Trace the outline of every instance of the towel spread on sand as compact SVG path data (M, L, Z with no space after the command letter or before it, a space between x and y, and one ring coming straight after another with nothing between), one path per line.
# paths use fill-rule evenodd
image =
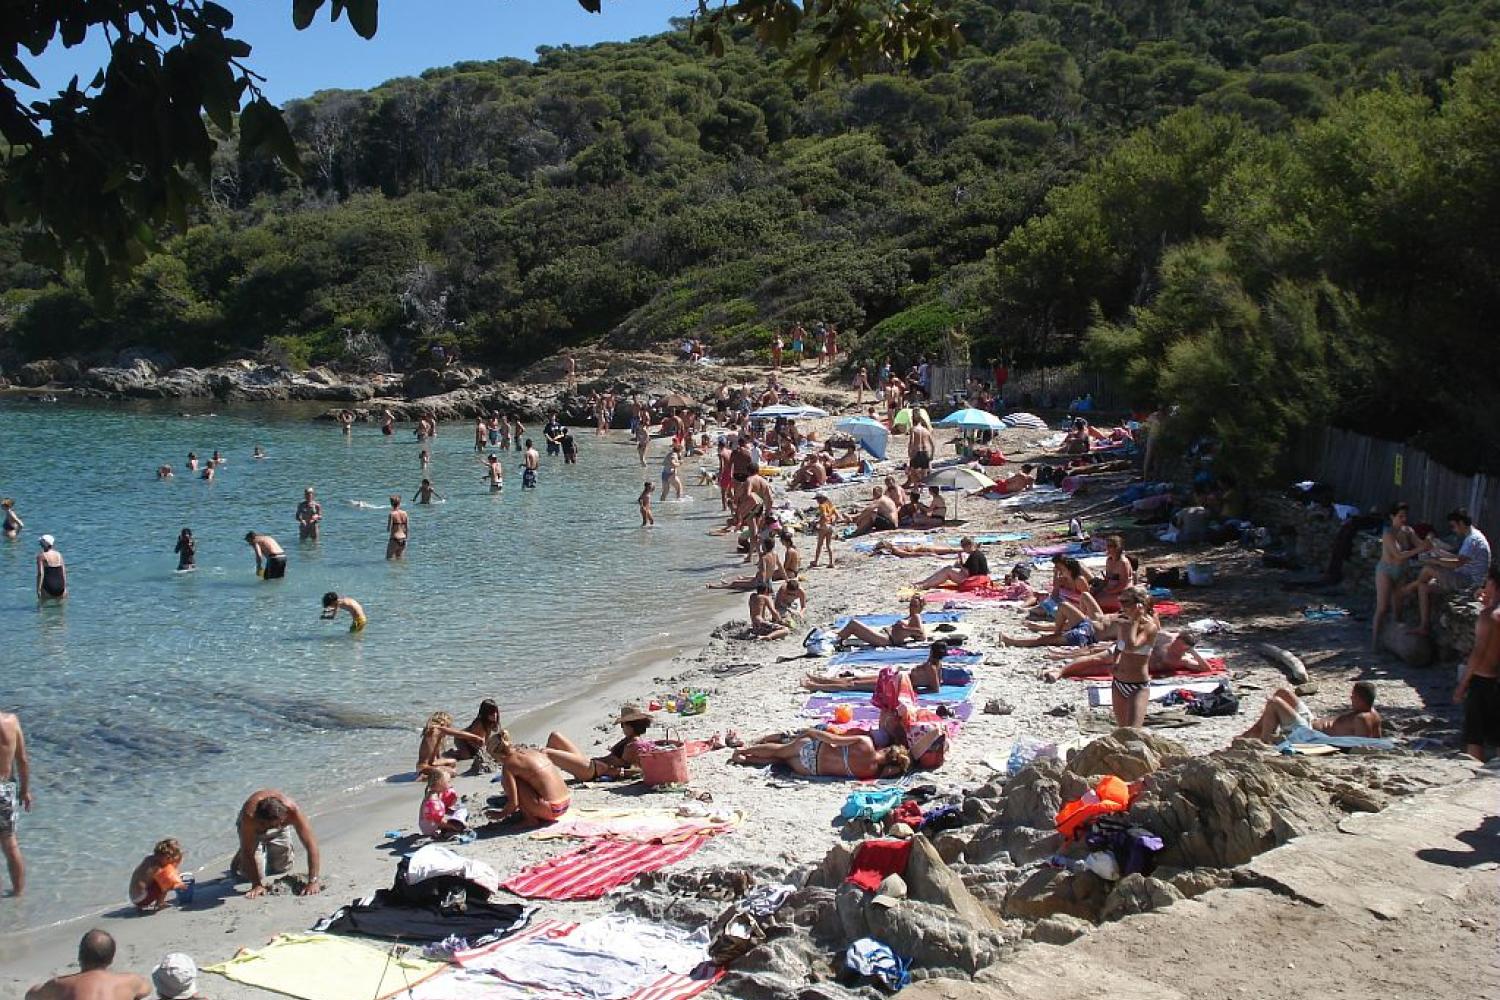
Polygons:
M924 692L917 695L918 705L954 704L970 700L976 688L977 681L961 685L943 685L938 692ZM841 703L857 704L871 702L873 693L868 691L839 691L835 692L820 692L810 697L804 706L804 712L819 710L825 706Z
M1153 677L1152 684L1173 684L1173 678L1206 677L1223 674L1227 668L1223 658L1216 655L1206 655L1205 657L1209 665L1209 670L1199 671L1184 668L1175 670L1170 674ZM1109 665L1105 663L1098 663L1085 675L1072 675L1067 679L1078 680L1089 680L1110 677L1111 671Z
M877 726L882 711L869 702L839 702L825 701L815 706L812 699L803 709L803 716L817 718L827 723L830 730L840 732L854 729L865 730ZM945 703L952 714L951 721L961 724L969 720L973 712L973 702L962 702ZM852 717L849 724L833 723L835 710L842 705L852 710ZM935 707L923 703L919 699L919 707Z
M1287 754L1298 753L1302 747L1333 747L1341 749L1358 749L1395 750L1395 739L1348 736L1334 736L1302 726L1296 726L1287 735L1284 741L1278 745L1278 750Z
M636 919L625 925L603 919L583 925L554 920L542 920L526 931L498 943L456 953L454 959L462 968L433 978L413 991L410 1000L688 1000L709 988L724 975L724 970L703 961L694 968L689 963L703 960L703 942L667 928L654 927Z
M520 871L502 884L503 888L522 897L561 900L598 899L613 889L630 882L639 874L655 871L685 859L701 848L708 838L692 837L676 843L664 844L608 840L598 840Z
M882 881L891 874L901 874L905 872L912 845L911 840L871 840L863 840L857 847L846 881L871 892L878 890Z
M656 809L620 809L575 807L562 820L531 833L531 839L575 838L580 839L610 839L622 841L672 843L693 837L712 836L731 831L743 821L743 815L737 811L716 817L695 817L681 816L672 811Z
M1165 699L1172 691L1187 690L1206 695L1218 688L1223 681L1217 677L1211 680L1188 681L1169 678L1153 680L1150 685L1148 699L1153 702L1159 702ZM1090 684L1087 694L1090 707L1105 707L1112 704L1112 684Z
M397 957L388 950L345 937L315 933L279 934L264 949L243 949L228 961L203 968L235 981L306 1000L349 1000L352 996L379 1000L405 993L409 987L435 975L445 967L442 963L426 961L409 955Z
M873 628L887 627L903 620L908 616L896 614L869 614L871 615L843 616L834 620L832 628L841 629L852 620L854 620ZM922 618L924 625L957 623L963 620L963 614L955 612L924 612Z
M929 655L929 644L903 647L874 647L835 653L829 660L829 667L839 667L861 665L916 665L925 662ZM956 652L951 651L942 661L944 666L974 666L982 662L983 654L960 651Z

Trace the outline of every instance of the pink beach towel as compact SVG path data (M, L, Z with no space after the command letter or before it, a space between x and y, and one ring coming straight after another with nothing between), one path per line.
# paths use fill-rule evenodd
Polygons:
M685 859L700 849L707 838L693 837L680 842L668 844L619 841L600 841L552 858L518 873L502 884L503 888L522 897L561 900L598 899L611 890L629 882L638 874L655 871Z

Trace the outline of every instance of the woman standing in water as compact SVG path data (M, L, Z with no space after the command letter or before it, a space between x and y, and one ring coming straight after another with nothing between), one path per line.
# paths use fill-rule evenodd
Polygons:
M66 569L62 555L56 550L53 536L45 533L40 539L41 550L36 559L36 589L39 598L61 599L67 595Z
M14 499L5 497L0 503L0 509L3 509L3 533L6 538L15 538L24 527L24 523L14 511Z
M391 509L388 515L388 542L385 559L404 559L408 538L409 515L401 507L401 498L393 494L390 498Z

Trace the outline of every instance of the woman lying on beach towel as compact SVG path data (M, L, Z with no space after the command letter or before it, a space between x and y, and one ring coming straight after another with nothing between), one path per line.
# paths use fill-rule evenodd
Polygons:
M870 737L863 735L840 735L816 729L806 729L796 733L772 734L751 745L735 751L730 763L754 766L781 763L799 775L850 778L858 780L898 777L910 770L910 756L905 746L894 746L878 749Z
M1221 669L1222 661L1210 661L1195 649L1197 638L1190 628L1177 632L1161 631L1157 634L1148 666L1150 677L1163 677L1183 674L1210 673ZM1081 679L1109 676L1118 656L1116 644L1095 644L1077 653L1055 654L1074 657L1064 666L1046 669L1039 677L1047 683L1066 678ZM1099 634L1099 638L1112 638L1118 634L1120 619L1112 619Z
M918 691L940 691L942 684L942 661L948 651L948 644L940 639L931 644L927 660L911 668L908 675L911 686ZM806 689L817 691L875 691L881 671L876 672L852 673L835 677L820 676L810 673L804 678L803 685Z
M904 620L896 622L886 629L876 629L864 624L857 619L852 619L837 633L835 646L839 649L845 648L847 639L855 638L870 646L877 647L903 646L909 643L920 642L925 639L925 630L922 620L922 612L925 606L924 598L918 594L912 596L908 603L908 615Z

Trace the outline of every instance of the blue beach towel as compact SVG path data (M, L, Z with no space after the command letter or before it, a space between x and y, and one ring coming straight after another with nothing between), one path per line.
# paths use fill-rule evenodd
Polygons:
M868 615L844 616L837 618L832 627L840 630L852 620L856 620L870 627L887 627L905 619L906 615L888 614L872 614ZM935 624L954 623L962 621L963 615L959 612L937 612L925 611L922 617L924 624Z
M930 706L942 703L955 703L969 700L976 688L976 683L971 682L963 685L952 685L944 684L938 692L918 692L918 705ZM818 710L824 705L840 703L869 703L872 697L872 692L862 691L845 691L841 692L820 692L812 696L804 707L810 711Z
M928 659L928 646L922 645L913 647L882 647L848 651L837 653L830 659L830 666L836 667L858 665L917 665ZM976 665L982 661L982 654L950 655L944 658L944 665Z
M1358 749L1395 750L1395 740L1390 738L1374 738L1347 736L1333 736L1302 726L1297 726L1290 731L1284 741L1278 745L1278 750L1285 754L1295 753L1295 744L1311 744L1332 746L1344 749Z

